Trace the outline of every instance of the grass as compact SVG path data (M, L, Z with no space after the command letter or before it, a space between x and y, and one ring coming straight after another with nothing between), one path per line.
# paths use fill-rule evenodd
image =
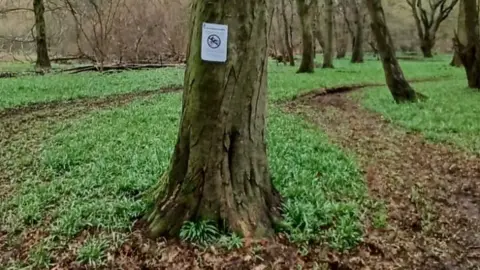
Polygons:
M57 100L65 100L83 97L102 96L114 94L147 90L157 89L174 85L182 85L183 81L183 69L179 68L164 68L166 69L147 70L117 73L110 74L106 75L94 72L81 74L53 74L42 76L26 76L1 80L2 86L0 89L0 109L22 105L37 102L45 102Z
M148 206L149 202L143 199L142 194L156 183L167 167L177 134L181 105L181 93L170 93L157 96L147 101L137 101L125 107L95 112L71 121L57 123L53 137L41 143L41 154L38 158L40 171L26 175L16 184L14 192L0 201L0 230L14 237L23 231L42 228L49 236L31 248L28 261L21 263L33 266L44 266L51 263L52 250L65 248L75 242L82 233L95 231L75 251L77 263L98 266L105 264L107 250L114 245L119 245ZM381 203L372 203L367 196L367 190L354 158L344 153L317 128L292 115L283 112L276 106L276 102L286 100L316 88L385 81L379 62L370 60L362 64L351 64L346 60L336 61L336 70L317 70L314 75L295 74L295 68L272 64L269 75L269 113L267 135L270 169L275 185L284 197L284 219L282 229L293 243L304 244L321 242L340 250L352 248L362 240L364 218L368 209L373 209L372 220L375 227L382 228L387 226L387 211ZM426 103L396 106L384 87L371 89L362 96L364 105L385 115L393 121L423 132L432 138L451 141L480 150L479 140L474 135L479 133L478 94L464 88L463 70L448 67L448 62L435 61L422 62L402 61L407 78L421 78L447 75L462 79L431 83L414 84L417 89L432 97ZM73 75L49 75L41 77L25 77L2 80L0 108L22 105L34 102L60 100L84 96L103 96L115 93L140 91L182 83L183 70L179 69L162 69L103 75L97 73ZM220 241L229 249L242 246L238 236L231 236Z
M400 125L410 130L420 132L427 138L433 141L452 143L466 150L472 151L480 154L480 106L480 91L466 88L466 78L458 77L462 79L414 84L414 88L430 97L426 102L398 106L392 102L391 96L385 87L379 87L367 90L362 96L362 101L363 105L372 110L380 113L391 121Z
M184 72L182 68L166 68L160 69L117 73L106 75L94 72L70 75L64 74L59 76L55 74L40 76L28 76L16 78L2 79L2 86L0 90L0 109L28 104L30 103L72 99L82 97L103 96L112 94L156 89L173 85L182 85ZM335 69L317 69L315 76L304 74L294 75L298 67L294 67L272 64L269 71L270 87L273 91L272 100L291 98L299 94L307 92L314 88L330 87L348 84L373 83L384 83L383 70L379 61L367 57L364 64L351 64L347 58L335 61ZM421 62L417 61L400 61L408 78L417 78L450 76L463 74L461 69L452 68L447 65L448 61L447 56L439 56L433 60ZM21 64L20 68L25 68L25 64ZM20 64L13 64L14 69ZM320 58L316 61L321 62Z

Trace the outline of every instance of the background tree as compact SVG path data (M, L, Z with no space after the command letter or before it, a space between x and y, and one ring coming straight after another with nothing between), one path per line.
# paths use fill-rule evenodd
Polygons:
M402 70L396 58L395 53L394 45L386 23L384 11L382 5L381 0L365 0L371 19L371 23L372 31L375 37L382 62L387 84L390 91L396 103L415 102L423 96L415 92L406 80Z
M324 36L322 31L322 27L321 18L322 18L321 13L321 8L319 4L315 7L314 24L313 29L314 33L314 37L317 41L323 52L325 49L325 45Z
M454 51L454 55L450 64L452 66L454 66L458 67L462 66L462 61L458 52L458 51L455 46L456 42L455 38L458 38L458 42L461 44L466 45L467 43L467 35L465 25L465 15L464 0L460 0L458 8L458 12L457 25L455 33L455 37L453 39L454 46L455 50Z
M312 30L313 22L313 17L315 14L317 6L317 0L297 0L297 8L300 19L301 28L302 32L302 58L300 66L297 72L300 73L310 73L314 72L314 60L315 56L314 45L313 28Z
M292 16L291 20L289 22L287 14L286 0L281 0L281 12L283 20L284 26L283 31L285 47L288 55L288 60L290 64L290 66L295 66L295 62L293 50L292 40L291 38L293 30L292 23L293 25L293 12L291 12ZM290 0L290 6L292 10L292 3Z
M459 0L428 0L429 7L426 9L423 4L422 0L406 0L411 9L415 22L420 43L420 47L424 57L433 57L432 50L436 41L436 34L441 24L449 15L458 1Z
M463 25L464 31L466 34L466 44L463 44L458 34L456 38L456 47L461 60L466 72L469 87L480 89L480 48L479 25L478 5L477 0L463 0L464 4L465 21ZM459 31L460 34L463 31Z
M205 219L215 221L222 228L230 229L247 237L262 237L274 234L273 225L277 215L274 210L280 203L269 176L266 152L265 131L267 79L267 39L269 26L267 20L267 0L240 0L222 1L194 0L192 4L193 12L190 24L190 39L181 120L178 138L168 173L165 175L166 187L164 192L160 193L154 209L148 218L150 231L153 236L168 235L176 237L184 221ZM203 22L227 24L229 28L228 59L226 63L213 63L202 61L200 55Z
M362 3L361 0L350 0L351 6L354 12L355 26L355 30L352 43L352 54L351 63L362 63L364 60L364 48L363 50L364 42L364 23L365 17L363 13Z
M333 55L334 43L333 45L334 39L334 5L333 0L325 0L325 5L326 13L325 11L326 19L326 37L327 35L326 42L324 52L324 57L323 68L333 68Z
M51 67L50 59L49 58L47 42L46 25L44 16L45 8L43 0L33 0L33 8L35 16L35 22L36 36L35 34L36 48L37 56L35 68L38 71L42 71L49 70Z

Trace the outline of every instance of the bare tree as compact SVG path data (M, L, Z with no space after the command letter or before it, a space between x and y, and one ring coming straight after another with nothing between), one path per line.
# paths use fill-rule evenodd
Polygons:
M453 38L453 44L455 49L454 51L454 55L450 64L452 66L461 67L462 65L462 61L456 47L456 38L458 38L458 43L462 44L465 46L467 43L467 35L465 25L465 15L464 0L460 0L458 9L457 28L455 32L455 36L457 36Z
M326 31L327 35L325 48L324 51L324 57L323 68L333 68L333 60L334 38L334 5L333 0L325 0L326 16Z
M295 62L292 43L292 38L291 38L293 30L292 31L293 17L293 11L292 14L292 18L289 23L289 21L287 15L286 5L285 0L281 0L281 12L283 20L283 24L284 42L288 57L288 60L290 64L290 66L295 66ZM290 0L290 6L292 10L292 3Z
M415 22L422 52L425 57L433 57L432 50L436 41L436 34L441 24L449 15L459 0L428 0L428 10L423 5L422 0L406 0L411 9Z
M301 25L302 33L302 43L303 47L302 52L302 58L300 66L297 73L310 73L314 72L314 60L315 56L313 31L312 27L313 23L313 17L316 11L317 5L317 0L297 0L297 7Z
M461 38L459 35L455 38L457 51L464 67L466 72L469 87L480 89L480 47L479 24L478 4L477 0L463 0L464 4L464 10L465 18L462 31L458 31L460 33L464 32L466 35L466 44L461 42Z
M45 8L43 0L33 0L33 8L35 16L35 22L36 36L35 34L37 56L36 63L35 67L37 71L42 71L49 70L51 67L48 51L47 41L46 26L44 15L45 12Z
M377 43L388 87L396 103L415 102L423 96L413 90L405 78L402 70L396 58L393 41L386 23L384 11L382 5L381 0L365 0L371 19L371 27Z

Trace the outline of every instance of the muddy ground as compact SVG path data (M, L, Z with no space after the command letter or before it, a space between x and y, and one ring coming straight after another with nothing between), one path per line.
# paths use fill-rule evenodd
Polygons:
M364 171L372 197L385 201L388 207L388 226L384 229L376 229L370 224L367 229L364 242L360 246L346 254L338 254L321 247L312 247L308 255L302 256L300 250L288 244L282 236L271 242L250 242L242 249L232 252L210 249L204 250L172 241L151 241L142 234L142 227L139 223L122 246L109 250L107 268L114 269L352 269L480 269L480 157L457 150L454 146L433 144L428 142L419 134L409 133L385 121L378 115L361 108L349 96L352 87L345 87L332 94L327 91L315 91L285 104L281 104L285 111L302 115L309 121L316 124L329 135L332 141L356 155ZM166 91L175 91L179 89L117 95L101 98L91 98L61 102L44 103L0 111L0 198L5 198L22 176L37 169L35 157L39 150L39 143L49 137L59 122L97 110L126 105L137 98L149 98ZM0 231L0 265L11 259L24 260L33 238L43 235L40 230L22 232L20 244L16 246L7 243L6 234ZM75 262L75 254L67 247L56 254L55 269L83 269ZM77 245L85 239L79 236Z

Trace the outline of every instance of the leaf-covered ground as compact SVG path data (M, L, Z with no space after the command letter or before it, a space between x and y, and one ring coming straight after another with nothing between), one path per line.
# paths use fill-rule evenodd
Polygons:
M207 250L180 243L148 240L143 236L139 219L149 203L142 194L157 182L169 162L177 130L181 100L180 93L163 93L175 89L151 90L172 85L182 85L182 69L167 69L109 74L56 75L2 79L0 113L0 264L15 269L27 266L39 268L57 267L69 268L122 267L126 269L154 268L181 269L191 267L203 269L238 265L238 269L281 269L300 266L304 269L369 266L378 269L374 263L384 263L385 269L396 264L429 262L430 255L410 256L422 248L444 246L427 232L443 231L447 240L452 237L453 227L444 226L442 231L436 227L439 215L451 216L437 210L438 188L446 194L458 194L465 204L453 203L445 209L446 213L463 205L475 217L474 208L478 207L477 186L467 187L468 197L457 189L477 176L476 156L470 157L457 150L427 143L418 135L407 135L383 122L342 97L316 108L303 94L319 88L345 85L378 84L384 80L380 63L371 59L362 64L352 65L346 60L338 61L334 70L317 70L315 74L295 74L295 68L272 64L269 72L270 100L268 126L268 151L272 176L276 186L285 198L285 220L279 238L273 242L246 242L240 250L228 251L231 246L237 245L233 237ZM367 107L383 114L392 121L438 142L446 141L473 153L477 150L478 116L467 109L478 97L478 93L470 92L463 87L463 70L448 67L448 57L426 61L401 61L408 79L426 79L439 81L418 84L418 88L431 97L427 102L407 108L392 104L384 87L367 89L354 95ZM391 236L388 232L402 232L418 221L427 241L421 245L403 246L400 261L395 261L392 245L379 246L378 239ZM460 166L448 175L459 182L443 181L431 183L431 179L448 174L436 168L443 162ZM297 98L307 105L300 108L308 117L283 110L285 101ZM474 250L463 259L452 258L436 261L458 263L463 267L474 254ZM413 223L400 226L396 216L411 217ZM406 244L414 235L409 232L399 236ZM476 228L469 220L457 225L464 226L470 230ZM416 182L416 171L425 176ZM456 106L447 102L453 99L462 105ZM341 250L350 250L349 255L341 256ZM452 256L451 249L445 249L444 255ZM334 111L346 107L350 109L341 113ZM410 190L413 181L421 185ZM446 88L461 95L448 94ZM449 116L455 107L456 117ZM411 164L417 158L423 163ZM390 256L377 256L376 251ZM415 150L416 157L408 156Z

